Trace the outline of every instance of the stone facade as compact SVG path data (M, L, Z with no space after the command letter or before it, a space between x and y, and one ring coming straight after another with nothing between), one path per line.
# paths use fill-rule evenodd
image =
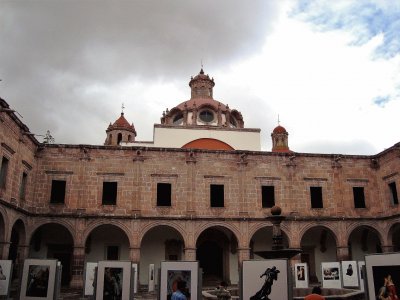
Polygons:
M100 229L111 237L121 235L119 257L139 263L141 270L140 284L146 284L147 262L157 263L164 259L202 260L201 248L210 241L222 249L221 271L209 274L236 283L238 270L243 260L257 257L257 248L270 247L271 230L270 207L263 207L262 186L274 187L274 204L280 206L286 219L281 225L286 245L293 248L302 248L306 255L294 257L293 261L305 260L315 267L313 271L318 278L318 261L329 255L330 260L361 259L362 254L400 250L400 209L392 189L400 186L400 147L399 143L375 155L341 155L231 150L231 151L137 147L44 144L37 141L4 100L0 99L0 128L2 171L5 184L0 189L0 242L2 259L13 259L19 272L23 260L28 257L49 257L55 253L62 254L54 244L67 245L68 284L80 288L83 283L84 263L95 258L106 259L108 255L94 249L100 242ZM160 182L169 185L171 189L169 205L159 205L157 193ZM223 206L212 207L210 197L214 185L223 187ZM104 204L105 183L116 183L116 202ZM65 183L64 198L51 204L54 181ZM168 237L160 243L166 247L147 257L152 242L164 234ZM321 191L321 208L312 208L311 187ZM363 190L365 205L355 209L354 187Z

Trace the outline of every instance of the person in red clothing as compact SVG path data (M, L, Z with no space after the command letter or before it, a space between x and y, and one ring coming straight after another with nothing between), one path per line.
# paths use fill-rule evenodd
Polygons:
M303 299L306 300L325 300L325 297L321 296L322 291L320 287L319 286L315 286L312 290L312 293L308 295Z

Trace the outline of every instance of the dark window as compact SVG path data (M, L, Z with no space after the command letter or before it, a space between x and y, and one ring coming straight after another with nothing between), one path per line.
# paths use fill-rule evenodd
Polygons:
M354 202L355 208L365 208L365 200L364 191L364 187L353 187Z
M396 187L396 183L394 182L388 184L391 194L391 196L392 204L396 205L399 204L398 199L397 191Z
M211 111L207 110L202 110L204 111L200 112L200 116L199 114L201 120L208 123L213 121L214 117L213 113Z
M171 206L171 184L169 183L157 183L157 206Z
M107 246L106 251L106 260L119 260L119 246Z
M117 182L103 182L103 190L102 201L102 205L116 205L117 195Z
M66 185L66 181L60 180L52 180L51 195L50 199L50 203L64 203L65 199Z
M24 172L22 175L20 189L20 199L25 199L25 195L26 189L27 179L28 175Z
M310 187L311 205L312 208L323 208L322 191L322 187Z
M211 184L210 187L210 201L211 207L224 207L224 185Z
M175 125L179 125L183 123L183 114L180 113L174 117L173 120L173 124Z
M6 181L7 177L8 169L9 160L5 157L3 157L2 160L0 172L0 188L5 188L6 186Z
M262 207L265 208L270 208L274 206L275 204L275 199L274 186L262 186Z
M122 140L122 134L120 133L118 133L117 138L117 143L119 146Z

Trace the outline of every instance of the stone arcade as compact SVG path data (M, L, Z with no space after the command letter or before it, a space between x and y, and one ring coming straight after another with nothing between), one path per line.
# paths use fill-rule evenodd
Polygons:
M82 288L85 263L108 259L130 260L139 264L139 285L148 285L148 264L159 266L161 260L199 260L204 272L203 277L204 286L224 279L231 284L238 284L240 264L243 260L257 258L257 252L272 250L272 225L269 212L272 205L280 205L286 218L281 225L285 247L302 248L302 254L294 257L291 263L303 261L310 265L310 281L321 281L320 264L325 261L348 260L362 260L365 253L400 251L400 210L397 190L400 184L400 143L374 155L342 155L299 153L289 149L287 132L283 126L276 127L271 134L273 145L272 151L261 151L260 129L245 128L242 113L213 98L214 80L202 71L190 80L191 98L162 114L161 123L154 125L154 141L136 141L136 129L126 119L124 113L107 128L105 145L82 145L46 144L38 142L5 100L0 99L0 251L2 259L13 259L17 279L25 258L58 258L63 264L63 285Z

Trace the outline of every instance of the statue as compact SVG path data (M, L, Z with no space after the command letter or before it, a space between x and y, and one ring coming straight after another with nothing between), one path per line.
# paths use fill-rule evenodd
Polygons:
M262 287L254 296L250 297L250 300L272 300L267 296L271 293L272 289L273 281L277 280L278 276L279 270L278 271L274 265L272 268L267 268L263 274L259 277L261 278L265 275L265 281Z

